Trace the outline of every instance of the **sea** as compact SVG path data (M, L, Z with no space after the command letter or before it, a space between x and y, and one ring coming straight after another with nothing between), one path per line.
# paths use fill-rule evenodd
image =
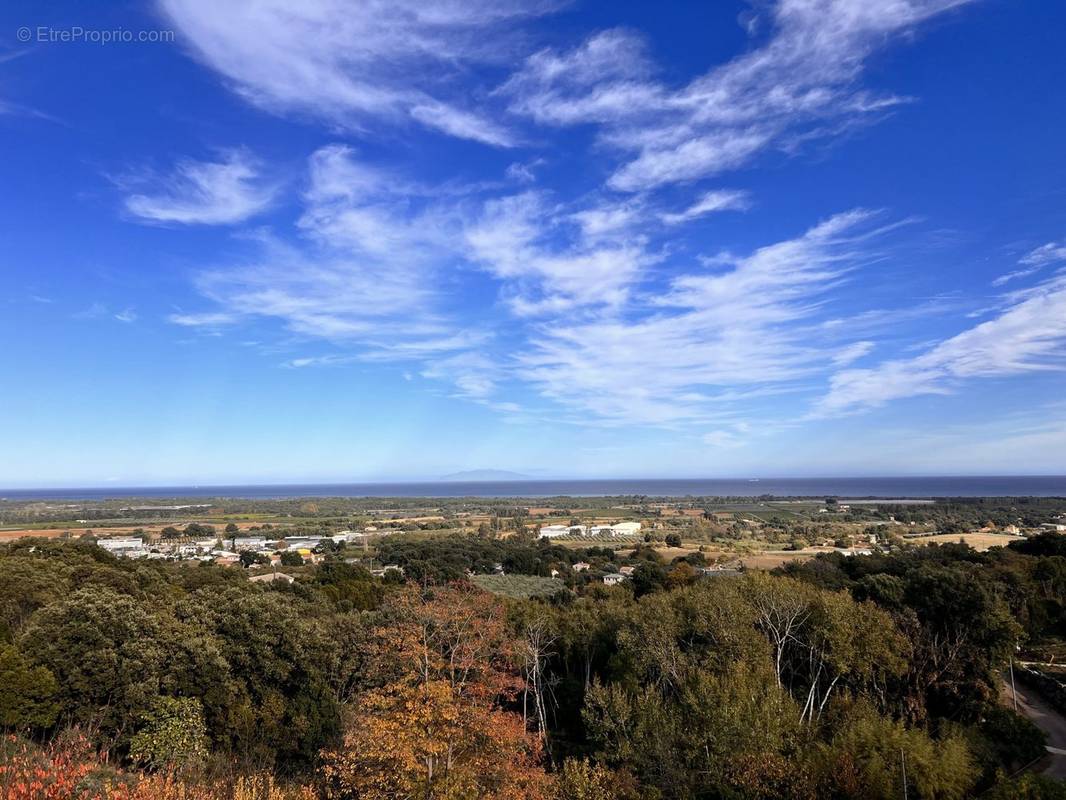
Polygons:
M163 499L208 498L276 499L314 497L462 497L505 498L634 496L655 497L816 497L912 499L947 497L1022 496L1066 498L1066 476L939 476L929 477L674 479L534 480L343 483L327 484L229 485L20 489L0 489L0 500L96 500L138 498Z

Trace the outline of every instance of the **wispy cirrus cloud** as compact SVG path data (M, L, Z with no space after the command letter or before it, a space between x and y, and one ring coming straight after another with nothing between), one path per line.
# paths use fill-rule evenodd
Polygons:
M876 115L902 100L891 95L874 95L859 84L866 60L890 39L947 10L966 4L969 0L896 0L882 4L863 0L781 0L769 10L771 33L765 43L677 88L658 79L656 67L640 35L620 28L599 33L570 51L544 50L534 54L500 91L510 97L512 110L545 125L599 125L601 141L629 158L610 176L610 187L622 191L642 191L666 184L688 182L742 165L771 146L787 147L798 140L829 133L842 122Z
M832 377L829 392L815 405L815 416L829 416L874 408L895 400L922 395L952 393L974 379L1003 377L1025 373L1066 370L1066 276L1059 275L1029 289L1011 294L997 316L934 345L915 357L888 360L872 368L843 370Z
M533 191L487 201L476 219L466 227L464 234L467 255L472 261L504 282L503 293L511 309L520 316L557 314L583 307L616 307L625 302L631 285L639 278L642 268L655 259L647 252L643 239L626 225L614 221L601 209L566 215L553 208L544 195ZM580 231L570 236L556 229L567 215Z
M878 371L851 368L882 349L871 337L882 312L848 306L849 317L829 316L842 286L880 258L876 213L859 210L838 214L798 236L740 254L726 252L687 261L683 225L711 214L750 209L753 196L739 189L679 190L670 208L653 190L669 183L686 184L747 163L769 148L787 149L877 116L902 98L872 93L861 85L867 59L892 39L969 0L784 0L768 6L769 36L749 51L679 86L663 81L642 37L627 30L604 30L573 50L534 52L492 97L475 90L459 101L452 78L519 52L489 34L550 8L533 3L369 6L362 15L345 15L331 0L317 0L294 11L271 0L250 17L241 3L224 9L195 0L162 0L203 61L226 77L242 95L270 111L304 113L346 127L413 122L458 137L507 148L524 139L511 127L525 117L543 126L593 125L602 151L618 154L606 186L575 198L532 187L537 159L511 165L504 181L428 186L368 164L347 146L323 147L312 155L294 238L259 233L259 252L243 264L202 271L196 285L214 307L173 315L175 323L213 328L252 319L274 319L298 337L328 340L337 352L291 359L287 366L306 367L384 360L412 362L420 376L450 384L453 395L506 411L513 386L528 388L565 411L603 424L712 426L708 442L724 447L744 434L746 407L761 397L805 391L831 377L839 398L847 378ZM508 320L506 351L492 347L500 324L448 306L448 286L463 274L488 276ZM861 406L862 400L822 400L818 408ZM505 100L515 118L491 113Z
M1040 266L1024 269L1011 271L997 277L990 282L993 287L999 287L1004 285L1011 281L1027 277L1040 271Z
M119 186L131 192L124 200L125 209L139 220L154 223L224 225L242 222L263 212L270 206L277 192L277 186L262 177L260 163L245 150L229 150L220 161L181 160L169 175L147 173L118 179Z
M517 406L506 394L515 386L526 386L563 409L611 425L737 424L743 405L755 398L796 391L798 384L868 356L874 345L827 324L824 307L852 272L883 257L871 243L890 226L876 227L876 212L858 210L836 215L796 238L761 247L746 255L719 253L692 265L673 263L663 284L651 272L666 257L653 242L663 229L663 210L645 200L594 198L580 205L562 204L540 191L454 197L362 161L351 148L333 144L311 155L295 244L263 231L252 236L257 251L244 262L201 271L195 285L214 307L172 314L173 323L212 330L252 320L275 320L296 337L329 341L334 352L292 358L285 365L296 368L387 361L414 363L423 377L450 383L453 395L513 414ZM487 319L448 312L444 288L456 265L470 265L494 278L503 305L516 319L504 354L491 346L497 327ZM711 193L697 197L682 214L692 218L747 202L743 193Z
M1045 266L1058 262L1066 262L1066 243L1049 242L1030 251L1020 258L1018 262L1024 268L1006 273L994 279L990 284L995 287L1002 286L1011 281L1027 277L1041 271Z
M703 194L691 205L680 212L661 214L662 221L669 225L677 225L712 213L724 211L739 211L748 209L751 205L750 193L744 191L736 190L713 190Z
M728 449L743 446L747 440L749 432L745 424L741 423L731 429L720 429L711 431L700 437L703 444L715 449Z
M135 322L139 317L134 308L128 307L118 311L112 311L104 304L98 301L72 315L75 319L88 320L95 320L110 319L127 324ZM51 300L33 298L38 302L51 303Z
M829 292L858 267L877 257L868 244L879 230L871 227L873 212L857 210L832 217L796 238L763 247L745 256L723 254L711 259L703 272L676 275L665 292L628 305L624 312L582 322L555 319L537 329L527 350L518 356L525 376L546 396L565 406L615 424L721 423L735 419L750 398L795 390L795 381L822 373L828 364L852 361L870 351L869 342L845 343L819 333L813 322Z
M263 230L246 236L252 240L253 252L244 262L200 270L195 286L212 307L204 311L180 311L169 316L174 324L214 331L259 320L277 323L298 341L327 341L335 352L291 358L282 365L291 368L332 367L371 362L455 363L448 359L476 350L491 337L491 332L465 325L444 309L442 269L453 261L461 244L461 219L454 205L437 203L432 191L400 175L367 164L349 147L334 144L315 151L309 159L307 183L294 239ZM475 390L480 373L468 365L463 369L439 374L451 382L461 396L482 398Z
M1029 265L1037 267L1056 262L1066 262L1066 243L1060 242L1050 242L1032 250L1020 259L1019 263L1025 265Z
M271 112L304 114L357 130L373 123L400 125L413 122L453 136L502 147L515 146L518 138L504 125L468 102L469 92L451 80L482 64L498 64L513 56L514 28L519 22L549 12L559 4L543 0L518 0L427 3L415 0L371 1L354 7L339 0L308 0L295 4L281 0L238 0L221 4L210 0L159 0L164 15L175 25L197 59L220 74L245 99Z

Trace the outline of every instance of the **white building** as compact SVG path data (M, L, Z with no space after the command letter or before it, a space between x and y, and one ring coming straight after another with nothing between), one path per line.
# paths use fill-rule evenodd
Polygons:
M115 555L120 556L137 558L146 555L147 551L143 541L138 538L132 538L118 539L115 538L111 539L101 539L97 541L97 545L102 548Z
M611 527L615 535L638 535L641 529L641 522L626 521L614 524Z
M320 544L323 539L321 536L294 536L285 538L284 540L288 549L305 549L312 550Z
M629 579L626 575L619 573L610 573L603 576L603 584L610 586L619 584Z
M405 574L403 568L398 565L391 564L369 570L372 576L382 578L389 572L397 572L401 575Z
M264 549L266 542L266 538L262 536L246 536L244 537L234 537L232 540L232 549L238 552L249 550L256 551Z
M587 531L587 526L581 525L577 525L571 526L559 524L554 524L540 528L539 538L553 538L563 536L585 536Z
M277 572L271 572L249 577L249 581L267 583L278 581L282 581L291 584L295 581L294 577L285 573Z

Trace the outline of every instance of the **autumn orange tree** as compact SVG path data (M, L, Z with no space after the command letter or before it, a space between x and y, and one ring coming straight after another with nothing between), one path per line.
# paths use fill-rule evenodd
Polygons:
M5 800L315 800L317 794L311 786L296 783L285 785L279 783L271 774L263 772L197 781L172 771L163 771L150 774L123 771L108 761L108 755L97 751L88 736L75 728L62 732L45 745L39 746L13 735L0 737L0 799Z
M88 778L101 766L95 761L95 754L86 736L72 735L49 743L48 748L38 749L12 735L5 736L0 743L0 796L7 800L69 800L91 797L90 789L85 786Z
M552 779L542 770L539 740L528 733L521 716L508 708L521 689L521 679L515 667L515 648L506 631L503 607L492 597L464 584L422 590L411 588L392 597L384 610L384 621L371 638L378 686L361 697L341 748L325 757L323 771L327 794L332 800L403 798L426 800L463 800L481 798L504 800L533 800L551 795Z

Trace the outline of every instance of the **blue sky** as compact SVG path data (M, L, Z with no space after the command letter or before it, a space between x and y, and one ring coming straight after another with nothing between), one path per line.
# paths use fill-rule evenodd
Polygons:
M387 2L163 0L157 4L7 3L0 12L0 269L4 298L0 320L0 487L419 479L491 467L545 477L760 476L1066 473L1066 61L1060 48L1066 5L1009 0L768 0L752 3Z

